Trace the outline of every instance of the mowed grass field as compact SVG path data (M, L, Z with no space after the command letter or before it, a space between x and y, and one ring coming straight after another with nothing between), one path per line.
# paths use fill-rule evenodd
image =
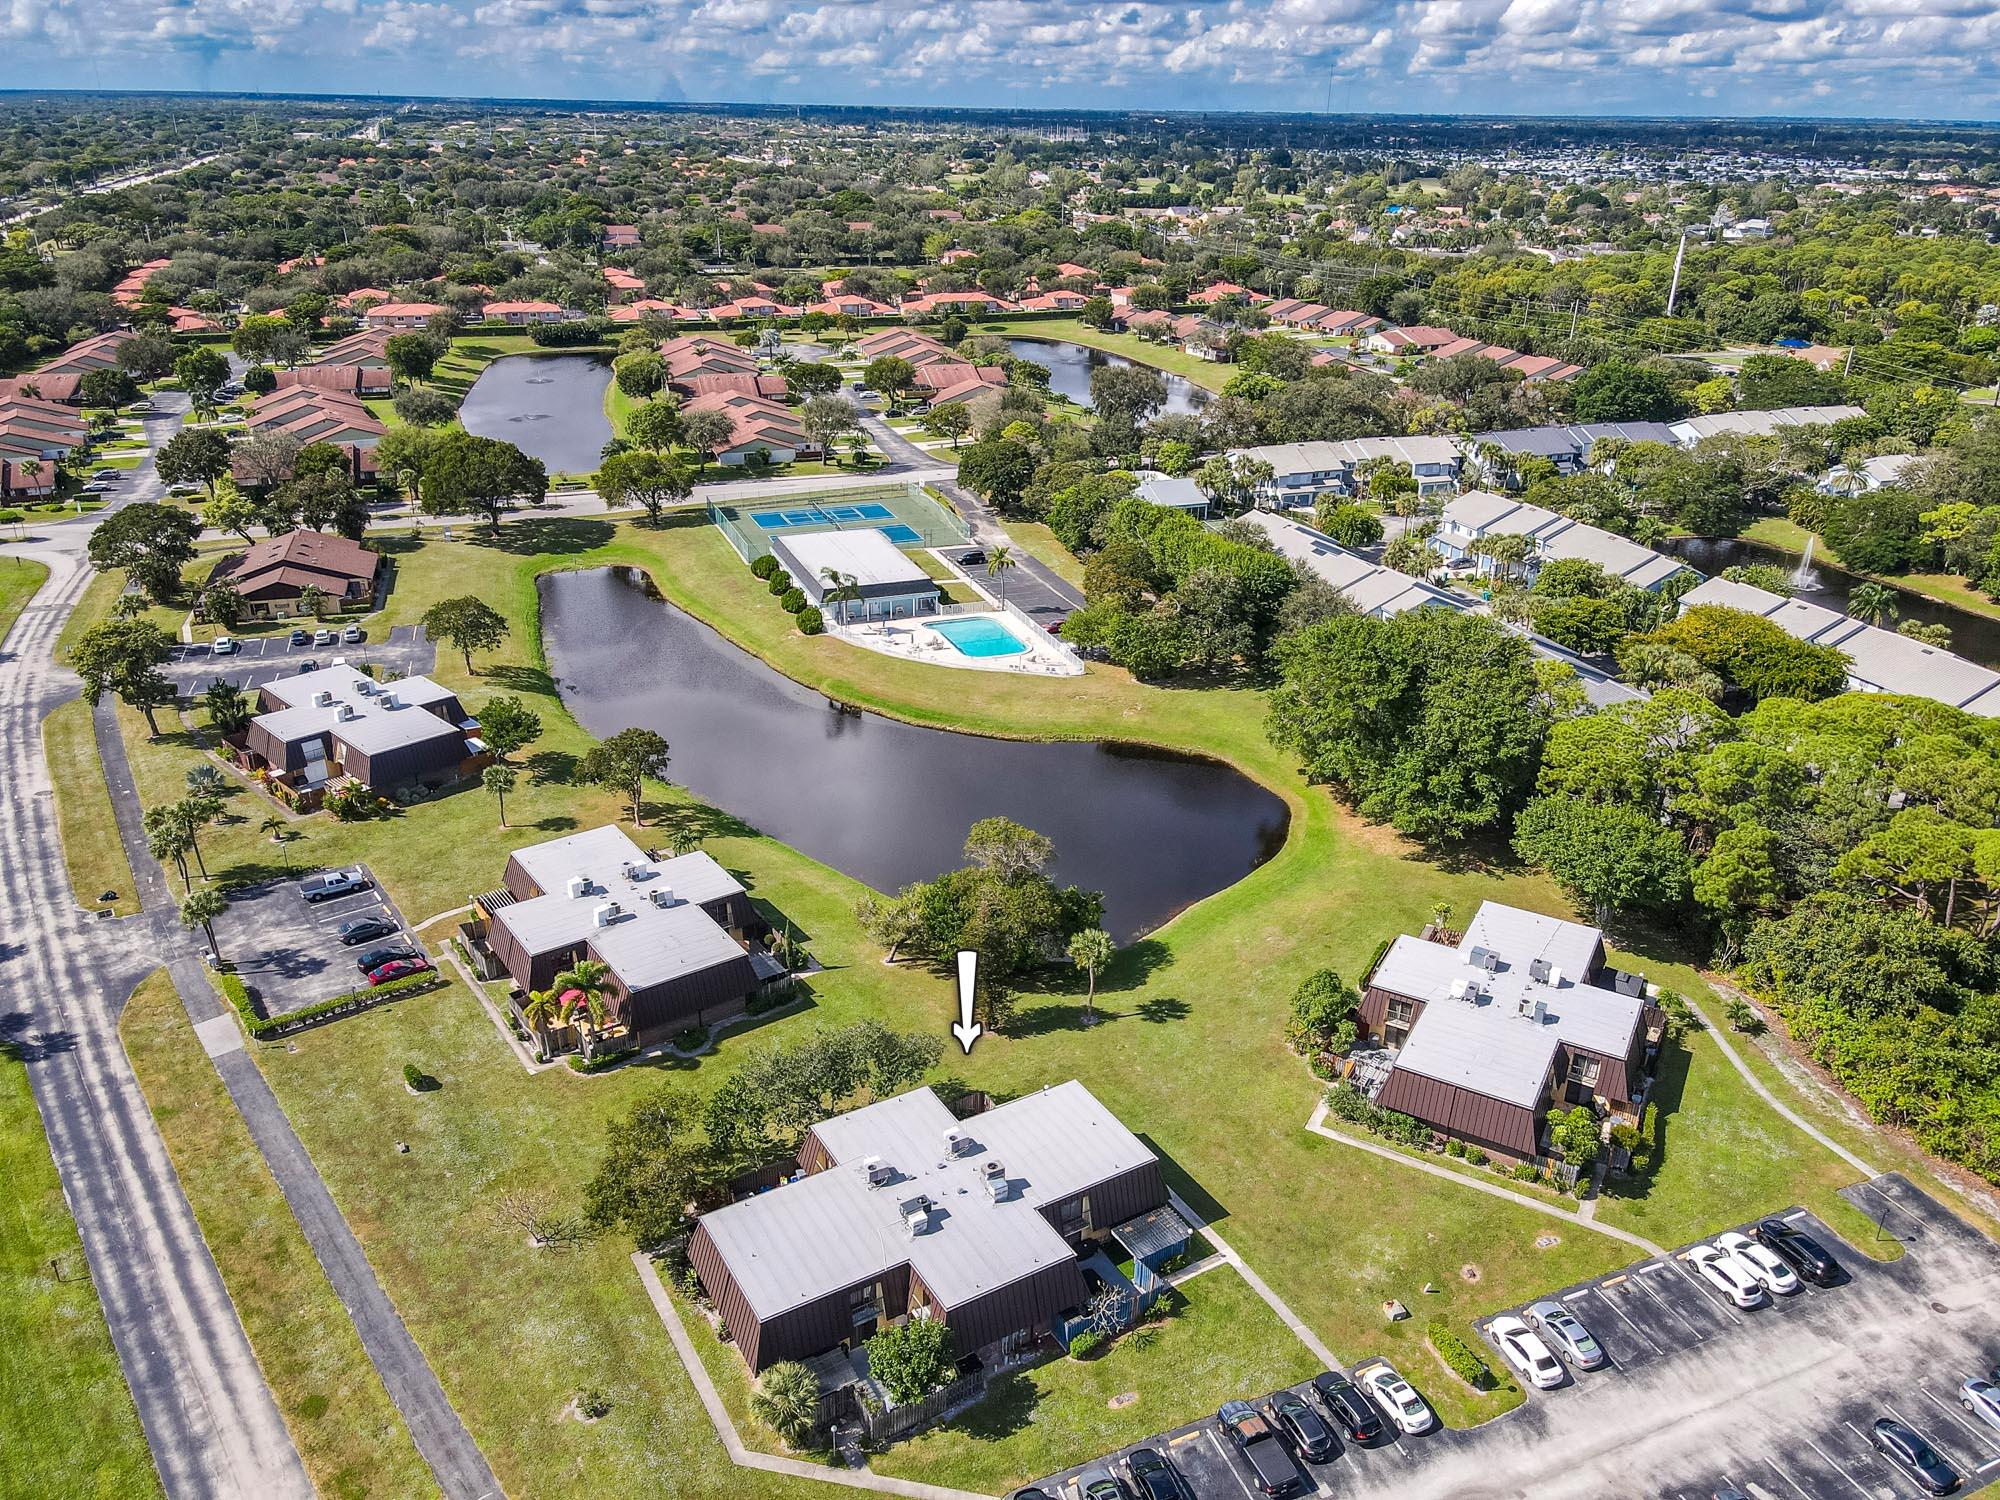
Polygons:
M1286 847L1268 864L1121 953L1100 980L1097 1027L1084 1027L1080 992L1062 975L1022 995L1019 1025L945 1065L955 1078L1003 1096L1078 1077L1160 1153L1173 1184L1340 1354L1390 1353L1429 1373L1420 1320L1386 1324L1381 1302L1394 1296L1466 1327L1475 1316L1631 1260L1628 1246L1311 1135L1302 1128L1320 1090L1281 1040L1290 992L1321 965L1355 977L1381 939L1420 929L1438 900L1466 913L1487 897L1560 913L1564 903L1542 878L1470 856L1446 864L1348 815L1265 740L1259 691L1146 687L1107 667L1058 683L952 671L803 637L714 529L690 516L655 529L591 520L522 519L492 538L398 544L405 602L476 592L509 617L513 633L470 674L447 652L437 670L474 712L495 691L521 694L544 718L502 831L491 798L472 788L364 825L311 819L296 857L321 864L365 858L413 920L451 909L494 882L514 845L622 817L615 800L573 782L574 760L589 743L556 697L536 626L534 577L549 567L643 566L668 598L815 690L916 722L1006 735L1137 740L1224 758L1283 794L1293 817ZM948 976L925 963L885 964L852 919L860 885L663 787L648 802L648 828L685 826L771 910L792 922L822 964L807 1011L734 1033L699 1062L627 1068L596 1077L521 1071L469 994L454 985L256 1052L402 1313L511 1493L774 1496L802 1486L726 1465L618 1241L536 1252L494 1206L510 1192L573 1208L598 1156L605 1121L666 1081L703 1092L772 1041L863 1017L941 1033L953 1007ZM1668 1124L1669 1151L1645 1198L1602 1210L1670 1245L1800 1200L1822 1210L1845 1169L1764 1107L1715 1049L1695 1043L1680 1088L1694 1129ZM1050 1420L1045 1450L1016 1454L971 1430L935 1440L942 1472L994 1476L1090 1459L1101 1434ZM206 852L221 879L248 878L277 868L257 793L238 787ZM138 714L120 711L143 797L176 797L197 751L184 731L147 743ZM1477 1397L1438 1374L1420 1380L1451 1423L1492 1415L1511 1397ZM582 1387L602 1389L613 1412L590 1427L562 1415ZM1290 1337L1259 1341L1261 1390L1298 1351ZM1636 967L1675 986L1700 987L1666 955L1637 955ZM1065 1412L1063 1390L1035 1386L1021 1420ZM440 1091L412 1097L400 1081L405 1061L439 1077Z
M9 1497L62 1497L66 1500L143 1500L163 1494L129 1393L49 1151L24 1064L12 1044L0 1041L0 1350L0 1494Z
M202 1231L305 1466L319 1492L331 1500L395 1500L437 1495L436 1486L285 1199L194 1032L170 976L162 969L141 983L120 1019L120 1033Z

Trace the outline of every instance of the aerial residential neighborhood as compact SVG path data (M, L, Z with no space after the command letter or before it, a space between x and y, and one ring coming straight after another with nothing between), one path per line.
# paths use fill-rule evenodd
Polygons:
M396 7L174 11L144 1L81 26L58 5L16 12L0 73L0 695L9 815L0 975L0 1500L902 1496L908 1499L1880 1500L1977 1492L2000 1477L2000 108L1984 14L1441 7L1005 10Z

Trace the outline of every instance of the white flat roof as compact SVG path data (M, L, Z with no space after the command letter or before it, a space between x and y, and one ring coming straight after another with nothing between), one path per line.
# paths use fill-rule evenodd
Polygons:
M771 548L786 561L796 583L819 583L826 567L852 577L859 587L906 584L936 586L935 582L880 529L777 534L771 540Z

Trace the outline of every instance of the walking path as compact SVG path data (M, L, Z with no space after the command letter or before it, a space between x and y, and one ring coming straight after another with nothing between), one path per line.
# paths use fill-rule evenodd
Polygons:
M973 1492L875 1474L865 1469L845 1469L767 1454L750 1449L742 1441L716 1387L709 1376L672 1301L658 1277L649 1257L642 1252L633 1254L632 1261L656 1311L668 1331L682 1363L732 1463L740 1467L919 1500L992 1500Z
M1566 1210L1494 1183L1486 1182L1329 1128L1324 1123L1329 1109L1323 1099L1313 1112L1306 1128L1316 1135L1466 1188L1616 1239L1643 1250L1649 1256L1663 1258L1670 1254L1666 1249L1634 1233L1597 1220L1579 1210Z
M1171 1206L1189 1225L1195 1225L1223 1261L1235 1267L1247 1283L1309 1349L1332 1371L1344 1368L1341 1362L1318 1336L1248 1265L1211 1225L1207 1224L1176 1194L1169 1192Z

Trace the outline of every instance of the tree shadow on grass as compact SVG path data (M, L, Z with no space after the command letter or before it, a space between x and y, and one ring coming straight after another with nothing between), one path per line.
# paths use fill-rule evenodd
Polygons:
M544 749L529 755L521 764L527 770L530 781L536 784L573 784L579 759L574 753Z
M1157 1141L1145 1132L1139 1131L1138 1138L1160 1161L1163 1175L1170 1189L1191 1209L1202 1226L1228 1218L1228 1209L1183 1168L1173 1158Z
M1154 938L1140 938L1118 950L1111 962L1098 976L1098 992L1120 992L1140 988L1151 980L1155 973L1172 964L1172 953L1166 944Z
M615 526L603 520L566 516L544 516L516 511L496 531L480 522L466 540L473 545L523 556L575 555L589 552L609 544L615 534Z
M488 663L476 673L479 685L497 694L502 692L559 698L559 686L552 674L542 668L506 663Z
M1015 1371L994 1379L981 1399L952 1419L952 1427L977 1440L992 1441L1008 1438L1022 1431L1034 1421L1041 1392L1023 1373Z
M1139 1003L1135 1013L1144 1021L1155 1024L1164 1024L1186 1019L1192 1010L1187 1002L1174 997L1154 996Z

